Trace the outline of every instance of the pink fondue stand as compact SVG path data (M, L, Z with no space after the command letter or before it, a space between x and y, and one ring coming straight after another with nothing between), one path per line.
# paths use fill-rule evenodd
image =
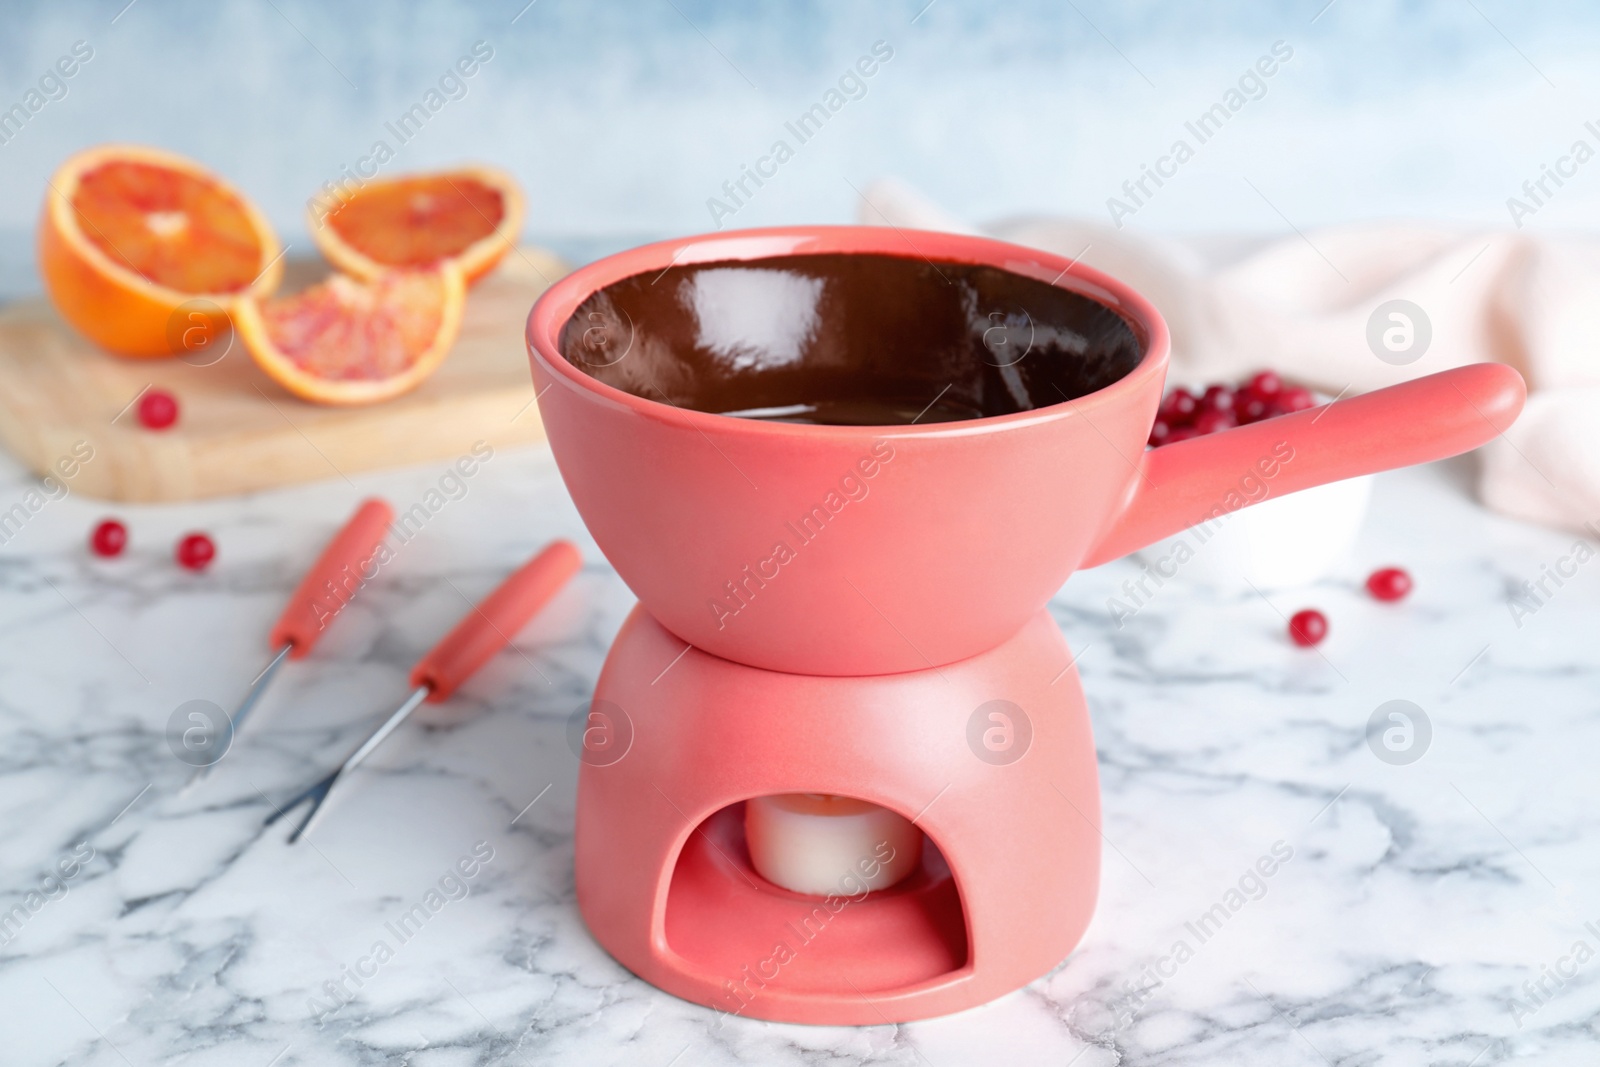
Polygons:
M541 411L560 471L597 544L640 601L617 635L597 685L578 788L576 874L579 908L596 939L631 971L670 993L729 1013L804 1023L879 1024L944 1014L986 1002L1046 974L1074 949L1090 920L1097 895L1100 854L1098 781L1091 728L1071 652L1044 606L1074 570L1106 562L1242 504L1239 483L1274 455L1271 495L1457 454L1487 442L1513 422L1526 396L1521 377L1503 364L1474 365L1149 452L1144 445L1162 394L1170 344L1163 318L1141 295L1102 273L1045 252L974 237L856 227L804 227L735 232L663 242L609 257L558 281L533 308L526 333ZM1117 313L1143 350L1130 372L1087 396L1012 414L923 425L812 425L739 418L673 406L608 386L561 355L560 332L587 299L611 284L681 266L835 253L990 266L1077 293ZM854 796L912 818L928 837L920 870L886 891L812 897L777 888L754 871L744 842L743 801L761 795L806 792ZM801 550L785 573L753 585L743 576L793 518L876 455L870 495ZM732 618L706 607L739 580L751 598ZM986 758L974 734L998 722L1015 748ZM616 359L659 359L658 347L622 337Z

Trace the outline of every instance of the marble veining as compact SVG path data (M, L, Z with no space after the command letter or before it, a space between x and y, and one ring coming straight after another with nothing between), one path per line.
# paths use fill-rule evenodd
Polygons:
M1574 536L1496 518L1466 498L1462 462L1381 476L1358 551L1331 578L1293 595L1201 587L1178 577L1119 629L1104 604L1140 567L1129 559L1074 577L1052 605L1076 652L1089 698L1103 775L1105 859L1098 913L1080 949L1052 973L1003 1000L953 1017L894 1027L824 1028L722 1018L638 982L594 944L575 911L571 829L577 761L565 744L566 717L586 698L631 597L589 542L546 451L498 453L339 620L311 659L290 664L222 766L191 793L165 738L172 709L196 697L230 707L269 656L264 635L303 567L362 493L383 493L401 509L438 480L427 467L178 507L110 507L74 496L48 503L0 551L0 914L25 916L0 930L0 1063L294 1067L310 1065L644 1064L1116 1065L1597 1063L1600 1022L1600 643L1600 564L1583 568L1531 616L1514 619L1507 596L1571 546ZM454 724L404 727L350 782L306 845L290 848L261 818L405 696L408 666L461 612L548 537L573 537L588 559L579 580L453 701ZM1425 709L1434 735L1419 762L1391 766L1369 749L1365 726L1377 705L1399 697ZM212 532L221 554L208 575L183 574L167 561L173 540L191 528ZM1378 605L1360 589L1367 570L1393 562L1410 568L1419 587L1402 605ZM93 561L82 548L92 521L114 510L134 539L123 560ZM1333 634L1318 653L1288 646L1283 615L1313 604L1329 614ZM32 481L8 459L0 469L0 508L22 495Z

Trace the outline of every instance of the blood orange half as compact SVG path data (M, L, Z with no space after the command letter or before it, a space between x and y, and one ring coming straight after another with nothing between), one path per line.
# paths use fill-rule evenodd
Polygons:
M356 405L388 399L416 387L439 367L459 332L465 301L465 281L457 264L446 261L424 270L388 272L367 283L337 272L323 282L289 296L266 300L241 299L234 312L236 331L257 364L279 384L301 398L325 404Z
M448 259L457 262L469 284L491 270L515 244L522 224L525 203L511 175L490 167L469 167L451 171L409 175L368 182L359 188L313 199L308 209L310 228L317 246L336 268L361 278L374 278L386 270L423 268Z
M141 357L170 356L184 351L181 339L191 322L175 323L175 313L186 304L199 311L212 329L222 325L209 319L228 312L238 297L270 295L281 277L280 246L265 219L236 189L195 162L175 154L141 146L112 145L86 150L68 159L49 180L37 242L40 271L57 310L76 329L116 354Z

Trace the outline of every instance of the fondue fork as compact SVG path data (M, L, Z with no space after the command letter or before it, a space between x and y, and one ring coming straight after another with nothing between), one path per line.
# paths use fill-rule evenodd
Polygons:
M330 623L368 579L362 575L362 568L370 563L393 518L392 508L382 499L366 499L331 540L295 590L269 636L268 644L276 653L256 677L229 720L234 736L257 705L285 658L305 658ZM221 759L197 767L183 788L183 792L200 782Z
M544 548L480 602L414 666L409 676L414 692L327 775L307 787L265 820L268 827L304 801L310 801L310 808L287 840L293 845L313 826L331 791L345 775L361 763L424 702L441 703L509 641L574 575L582 562L576 548L569 541L557 540Z

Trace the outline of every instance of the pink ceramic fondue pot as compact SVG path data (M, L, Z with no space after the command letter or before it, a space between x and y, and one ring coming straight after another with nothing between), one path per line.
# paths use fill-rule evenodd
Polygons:
M1096 565L1251 502L1362 474L1448 457L1486 443L1514 420L1526 395L1520 376L1502 364L1475 365L1156 450L1145 450L1169 359L1169 334L1157 310L1137 292L1093 269L1048 253L977 237L859 227L792 227L692 237L644 246L586 266L554 284L532 310L526 335L543 418L560 471L598 546L656 621L700 650L769 670L825 675L875 675L937 667L992 649L1019 631L1077 568ZM925 401L932 414L891 425L835 425L853 383L870 379L906 413ZM966 313L977 376L947 350L919 350L931 319ZM839 364L852 339L869 354ZM899 280L878 290L871 279L886 272Z

